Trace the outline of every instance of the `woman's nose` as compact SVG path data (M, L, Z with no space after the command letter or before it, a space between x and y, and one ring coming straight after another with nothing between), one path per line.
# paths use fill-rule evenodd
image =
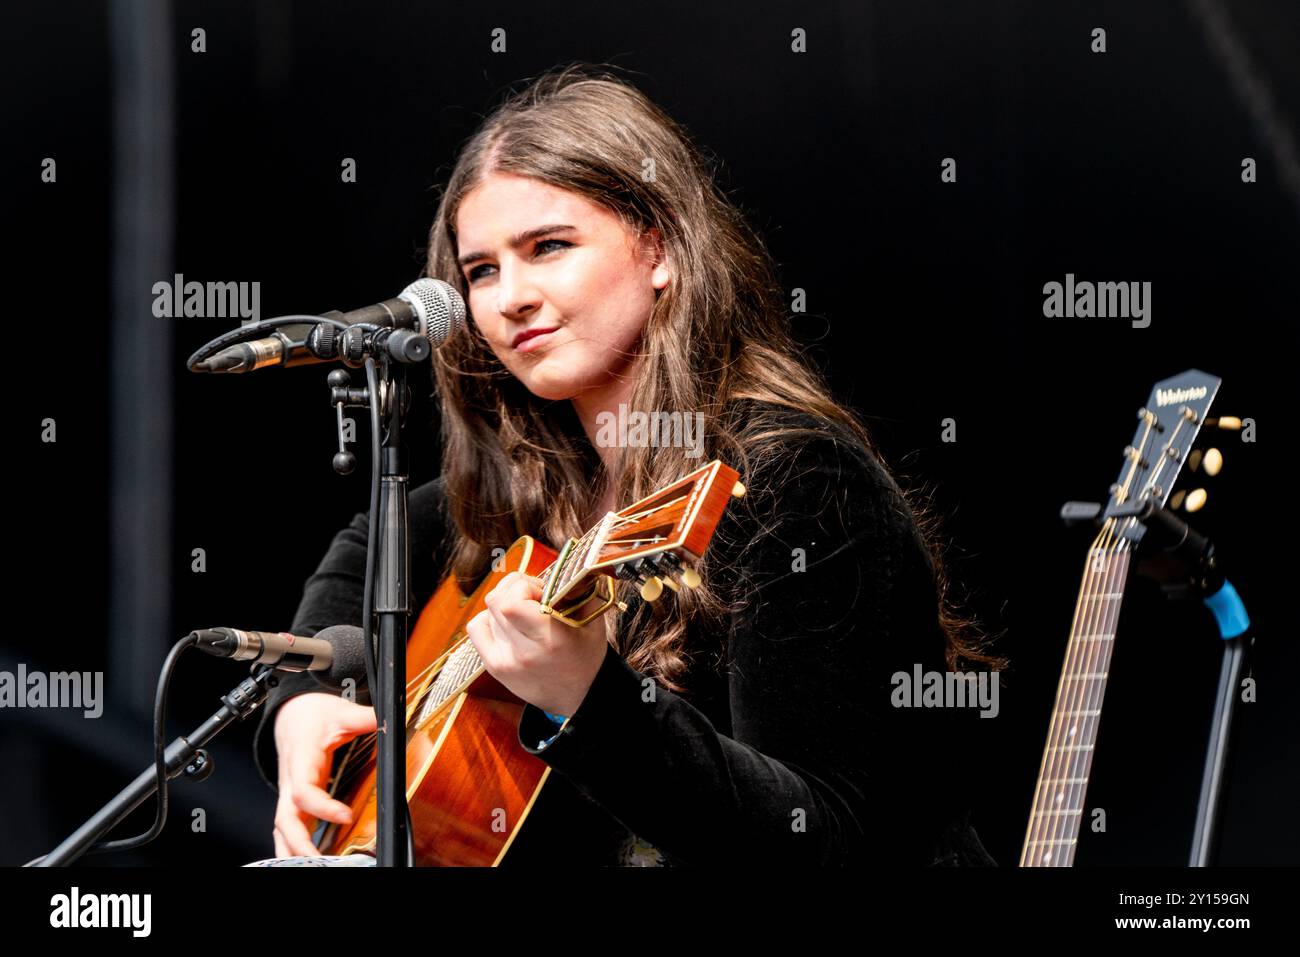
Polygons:
M539 307L540 299L536 285L530 278L525 270L503 265L500 270L497 286L498 300L498 310L501 315L512 318L521 318L529 315Z

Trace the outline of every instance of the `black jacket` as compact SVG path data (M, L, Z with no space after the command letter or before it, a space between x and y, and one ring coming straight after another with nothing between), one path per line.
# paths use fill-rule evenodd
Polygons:
M502 866L644 863L687 865L774 863L832 866L849 864L992 865L966 814L974 765L967 739L974 712L892 706L893 674L944 670L933 568L911 511L878 460L823 421L797 413L779 413L785 423L808 427L763 475L741 475L749 494L723 516L706 560L711 582L724 594L744 596L727 635L691 635L692 665L683 696L646 681L611 648L584 702L550 745L537 747L557 729L535 706L525 707L518 742L554 769ZM360 624L368 516L360 514L338 534L306 588L290 631L306 636L335 623ZM425 602L439 584L447 523L440 479L414 489L410 497L414 596ZM276 763L272 729L279 704L296 694L321 689L309 674L285 679L266 705L254 747L262 774L274 787ZM636 629L641 603L634 590L619 628Z

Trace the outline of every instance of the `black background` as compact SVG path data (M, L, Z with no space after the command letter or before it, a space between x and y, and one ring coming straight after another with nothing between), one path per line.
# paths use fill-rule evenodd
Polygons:
M1298 858L1294 631L1285 603L1294 564L1293 457L1299 191L1284 187L1300 109L1300 8L1289 2L1231 3L1230 23L1280 124L1270 131L1230 81L1190 3L760 3L710 11L688 3L532 5L258 3L176 3L165 47L175 69L176 272L200 281L260 281L262 315L356 307L391 296L419 274L436 195L462 143L506 86L570 60L615 62L719 161L718 178L769 243L786 289L806 289L808 309L791 323L844 398L868 415L887 460L945 516L951 573L1012 661L997 720L985 722L978 830L1001 865L1017 862L1089 535L1058 522L1062 501L1103 498L1153 382L1194 366L1224 379L1215 411L1255 418L1258 442L1220 438L1227 464L1199 527L1213 534L1257 626L1259 702L1243 707L1219 858L1223 864L1291 864ZM10 620L0 642L4 666L86 671L106 668L111 442L132 423L109 421L113 151L110 8L93 2L6 6L4 216L16 264L6 298L18 455L11 461ZM322 367L222 378L189 375L183 360L232 321L172 318L173 362L139 387L174 409L171 534L170 630L138 637L159 663L172 642L195 627L287 628L305 580L337 529L366 506L366 477L330 471L335 438ZM1124 608L1088 804L1107 809L1107 832L1082 834L1078 865L1185 862L1220 651L1210 615L1196 604L1167 605L1151 583L1133 581ZM97 722L15 710L0 717L0 864L18 864L52 847L150 760L149 700L122 694L123 676L108 672L106 714ZM119 863L238 863L270 854L274 794L255 777L249 721L213 747L218 772L206 784L174 786L171 824L161 839ZM1042 286L1070 272L1081 280L1152 282L1152 324L1043 317ZM187 657L173 689L172 736L204 719L243 672L238 666ZM413 480L436 475L427 386L412 415ZM148 804L116 836L143 831L154 813ZM58 184L39 181L45 156L58 159ZM507 29L508 53L490 52L492 28ZM341 158L357 159L357 183L340 182ZM958 183L940 182L942 158L957 159ZM807 29L807 54L790 52L792 28ZM58 443L38 440L43 418L58 421ZM1107 53L1090 53L1092 28L1106 28ZM1258 183L1240 181L1245 156L1258 160ZM190 52L192 28L207 30L207 53ZM207 573L190 573L193 548L206 549ZM194 807L206 810L207 831L190 830ZM947 417L956 420L957 442L939 440Z

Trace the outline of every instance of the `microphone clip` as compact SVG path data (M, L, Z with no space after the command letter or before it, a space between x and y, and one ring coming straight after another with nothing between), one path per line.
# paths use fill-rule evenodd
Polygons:
M379 360L386 359L410 365L425 361L431 355L432 347L427 337L409 328L376 328L356 323L342 329L331 323L320 323L313 328L304 342L305 347L317 359L325 361L337 360L352 368L360 368L368 356ZM335 311L322 314L324 318L343 319L343 313Z

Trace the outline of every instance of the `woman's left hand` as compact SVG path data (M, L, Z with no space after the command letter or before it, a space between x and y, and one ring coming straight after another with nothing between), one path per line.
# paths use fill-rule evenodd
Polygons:
M505 575L485 597L486 609L470 620L465 630L488 671L517 697L543 710L567 716L573 715L581 704L605 658L608 643L604 615L577 629L541 613L542 582L516 571Z

